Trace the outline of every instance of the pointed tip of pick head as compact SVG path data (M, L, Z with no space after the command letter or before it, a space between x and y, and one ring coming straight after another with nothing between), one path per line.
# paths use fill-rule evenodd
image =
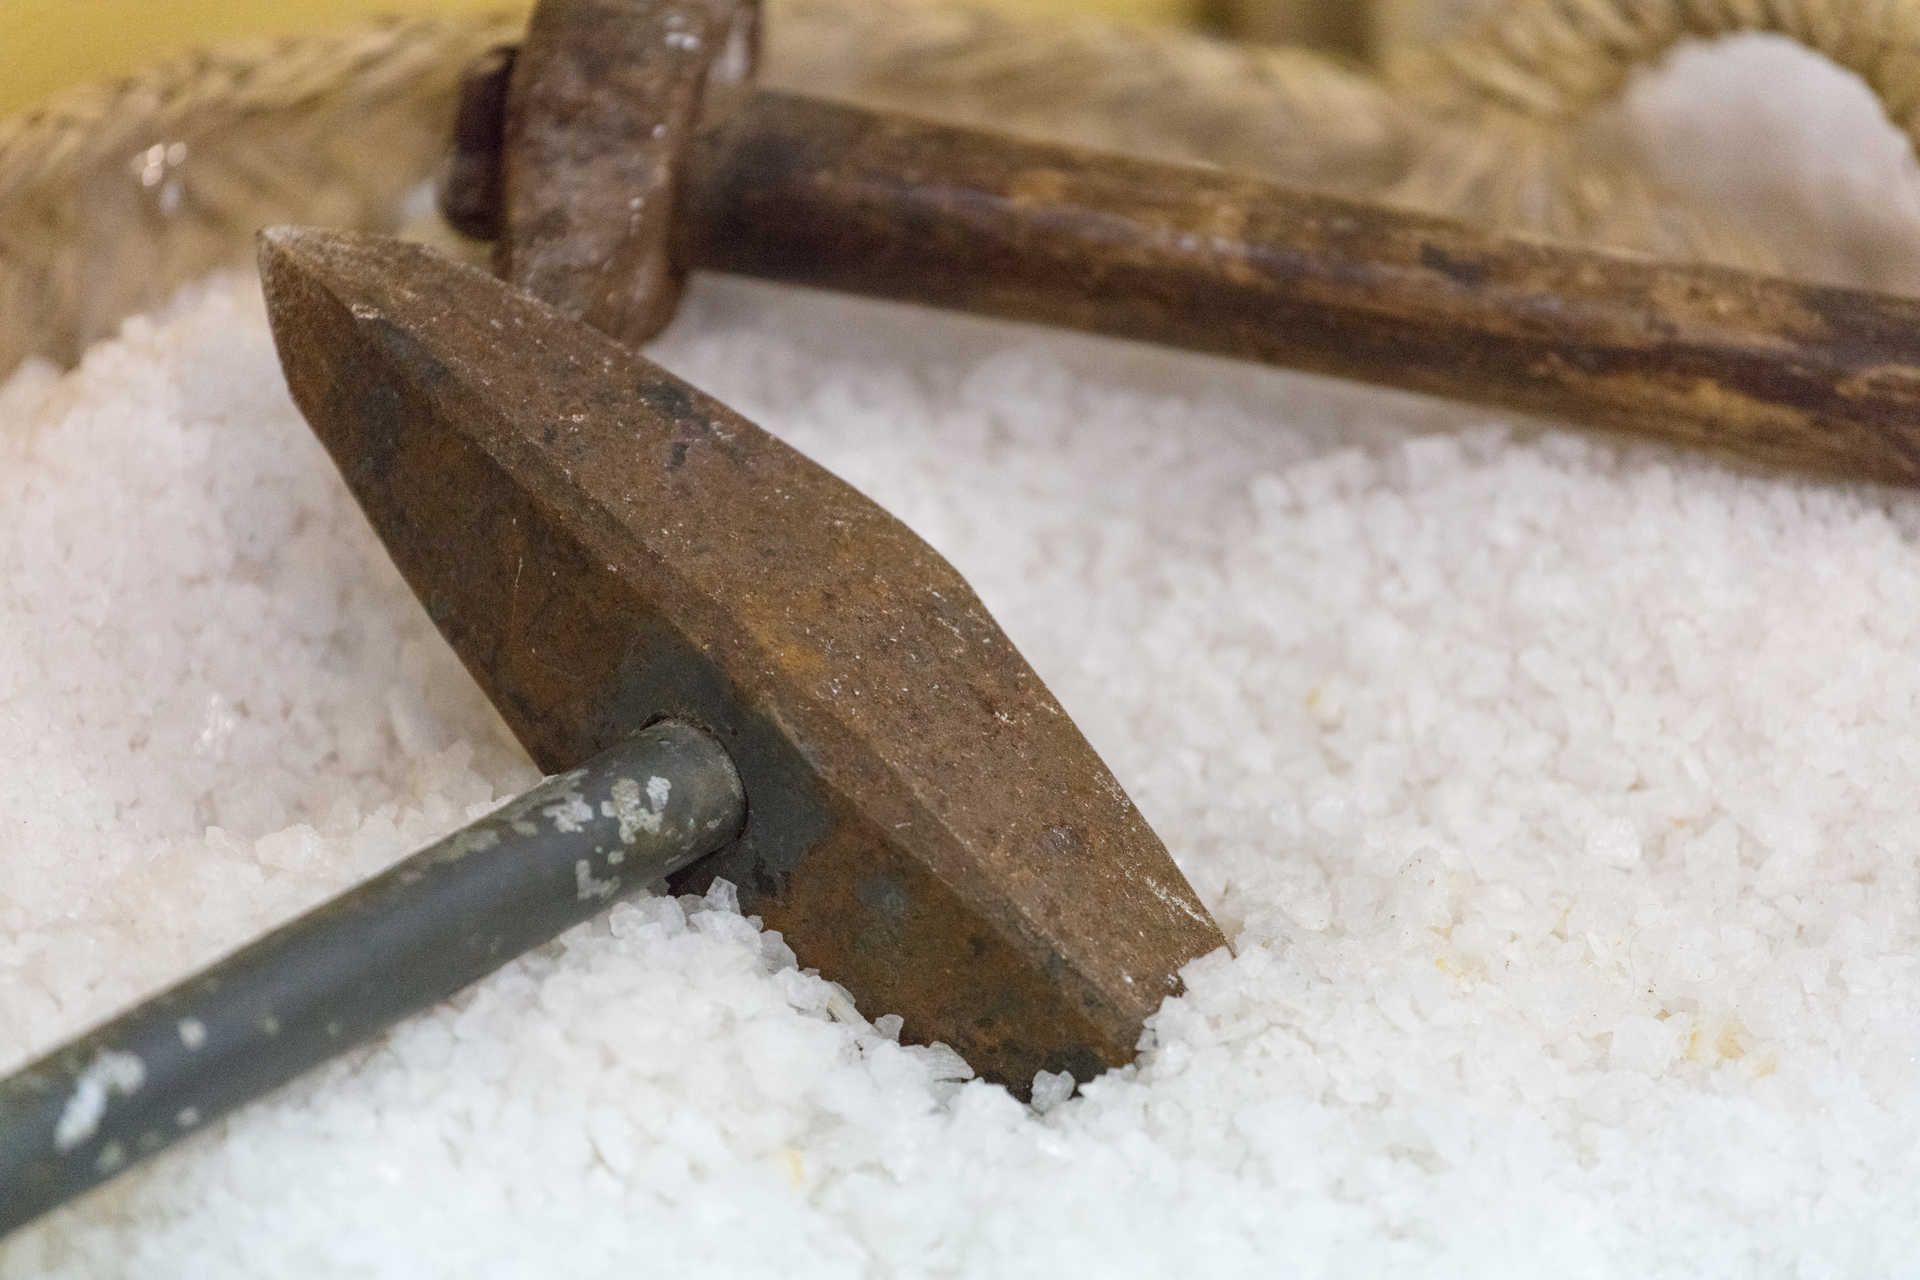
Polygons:
M292 226L263 229L257 237L258 266L271 330L289 391L318 437L344 468L360 462L387 437L369 433L369 424L384 423L390 434L401 426L386 406L403 380L390 365L395 335L381 320L402 310L424 268L421 260L437 257L423 247L371 234Z
M318 430L310 398L318 371L329 370L337 358L340 332L332 318L344 312L342 292L352 290L352 272L342 271L342 233L304 227L278 226L261 230L256 239L257 262L269 320L289 389Z
M264 227L257 233L256 241L263 255L270 250L277 250L297 244L307 238L319 233L312 228L286 224Z
M363 271L391 255L402 243L371 234L302 226L283 225L264 228L256 237L257 264L271 309L276 305L276 296L297 279L325 276L337 279Z
M263 278L270 281L275 274L302 258L310 256L327 241L341 239L342 233L304 226L280 225L261 229L256 235L256 259Z
M394 279L404 267L425 262L434 269L455 275L484 274L425 245L377 233L306 226L284 225L267 227L256 234L257 265L270 294L276 283L303 276L328 279L338 285L352 278L366 290Z
M277 332L311 295L313 287L325 276L339 276L338 266L351 256L352 238L346 233L301 226L273 226L259 232L256 239L257 264L270 318Z
M257 266L271 306L274 288L284 277L284 273L314 233L310 228L283 225L264 228L257 233L255 241Z
M389 238L369 233L320 227L285 224L265 227L256 234L256 245L261 264L322 253L346 251L388 242Z
M458 283L470 270L419 244L370 233L299 226L274 226L257 233L257 263L270 324L290 387L311 421L314 412L304 395L317 371L338 372L331 367L349 349L375 340L366 323L397 310L425 279Z

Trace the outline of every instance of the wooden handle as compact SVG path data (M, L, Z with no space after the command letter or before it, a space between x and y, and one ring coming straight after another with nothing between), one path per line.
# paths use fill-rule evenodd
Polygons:
M682 264L1131 338L1576 420L1786 466L1907 485L1920 481L1920 302L1531 241L1438 219L1291 191L1254 178L1032 144L767 91L743 91L695 138L674 229Z

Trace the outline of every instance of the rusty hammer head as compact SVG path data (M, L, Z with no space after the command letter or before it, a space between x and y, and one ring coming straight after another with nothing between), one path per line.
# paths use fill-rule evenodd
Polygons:
M672 253L673 222L689 148L711 94L748 81L757 63L761 13L757 0L547 0L536 7L523 45L495 51L469 71L456 124L454 155L441 200L450 221L465 232L497 240L495 265L502 277L624 342L645 342L667 325L677 305L687 273Z
M614 340L511 287L417 247L366 236L284 229L264 236L260 255L275 335L292 391L421 601L538 763L550 772L567 768L661 717L702 725L724 743L744 783L749 813L743 837L675 881L689 891L724 876L807 965L846 985L871 1013L899 1012L911 1037L948 1042L985 1075L1023 1089L1043 1068L1088 1076L1132 1057L1144 1020L1175 987L1180 966L1223 943L1218 929L1111 774L951 565L877 505L760 429Z

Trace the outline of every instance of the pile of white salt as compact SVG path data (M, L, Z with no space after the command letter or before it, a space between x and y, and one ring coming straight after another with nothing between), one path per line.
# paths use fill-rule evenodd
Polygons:
M657 355L889 504L958 563L1116 769L1235 942L1191 968L1135 1067L1026 1109L943 1051L895 1044L885 1009L857 1011L727 901L635 901L0 1247L0 1276L1095 1275L1233 1274L1894 1275L1920 1253L1920 503L1557 435L1522 439L1431 406L1216 364L737 285L705 285ZM284 395L252 286L218 280L93 352L75 374L23 371L0 394L0 1070L348 884L531 783L533 774L400 584Z

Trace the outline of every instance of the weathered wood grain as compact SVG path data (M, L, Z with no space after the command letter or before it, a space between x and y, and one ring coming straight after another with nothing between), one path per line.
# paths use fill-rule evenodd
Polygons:
M1019 141L778 93L750 90L732 93L694 140L672 235L682 264L1137 339L1576 420L1786 466L1902 484L1920 483L1920 301L1538 242L1389 208L1300 193L1254 178Z

